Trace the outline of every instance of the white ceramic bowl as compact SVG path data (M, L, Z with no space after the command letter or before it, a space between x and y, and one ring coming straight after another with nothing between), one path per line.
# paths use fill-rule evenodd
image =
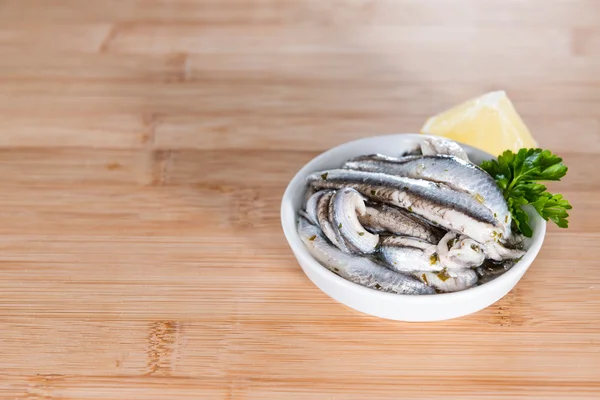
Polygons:
M330 271L315 260L302 243L296 231L297 211L302 205L306 188L305 179L310 173L327 169L339 168L343 162L352 157L367 154L378 153L391 156L397 156L408 150L415 148L426 135L418 134L395 134L362 139L346 143L333 148L318 156L305 165L290 182L282 198L281 211L282 227L287 240L293 252L304 272L315 285L332 298L360 312L387 319L407 321L434 321L455 318L476 312L489 306L503 297L518 283L537 255L542 245L546 230L546 222L532 209L527 210L534 233L532 238L526 240L525 246L527 251L523 258L508 271L497 278L482 285L459 292L420 296L414 295L401 295L382 292L364 287L346 280ZM473 162L479 164L482 160L494 158L483 151L461 144Z

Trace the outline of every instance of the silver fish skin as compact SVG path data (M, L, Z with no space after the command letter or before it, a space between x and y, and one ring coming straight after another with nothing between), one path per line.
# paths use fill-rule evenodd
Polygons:
M510 269L516 264L516 260L511 260L498 263L488 261L484 262L481 266L475 269L475 270L479 277L478 283L481 284L486 283L498 277L506 272Z
M453 190L442 184L420 179L407 178L380 173L359 171L346 169L335 169L311 174L307 178L307 182L316 188L338 189L342 187L352 187L365 196L379 202L386 203L406 209L446 229L467 235L480 243L499 240L503 235L503 230L489 209L466 193Z
M306 218L310 222L314 224L311 219L311 218L305 210L301 209L299 211L298 209L297 215L301 217Z
M501 275L506 272L509 268L506 267L502 264L497 264L485 263L485 264L475 269L477 273L481 278L488 277L493 277Z
M304 195L303 208L306 208L308 201L312 195L316 192L315 188L308 186L305 191Z
M469 162L468 156L462 147L457 143L453 141L441 138L424 138L421 144L421 153L424 155L451 155Z
M408 236L425 240L432 243L437 243L444 233L441 229L437 228L401 209L383 204L367 204L366 213L357 216L361 224L372 232L380 233L385 232L389 232L395 235Z
M335 193L330 201L329 208L329 220L333 229L337 234L345 243L349 249L358 254L369 254L374 253L379 242L379 235L368 232L359 222L358 215L366 213L366 206L362 195L352 188L341 188Z
M445 270L441 272L423 272L415 273L414 276L441 292L453 292L465 290L473 286L477 283L478 279L477 273L471 269L461 269L457 270Z
M435 290L414 277L395 272L367 258L345 253L330 244L317 226L312 225L306 218L299 218L297 230L300 238L314 258L326 268L351 282L373 289L397 294L418 295L434 294Z
M313 193L308 199L305 206L306 212L310 221L311 222L316 225L319 225L318 218L318 205L319 201L323 195L329 192L328 190L322 190Z
M402 273L406 273L418 271L440 271L444 269L444 265L440 263L439 257L437 255L437 246L428 242L415 238L396 236L391 236L383 239L380 246L380 257L387 263L391 269Z
M328 238L331 243L344 252L351 253L345 242L333 228L329 219L330 202L336 191L328 191L319 198L317 205L317 217L318 225L321 229L324 235Z
M442 155L411 156L400 158L393 158L377 154L358 157L345 162L344 168L370 172L377 172L417 179L421 179L444 184L450 188L468 193L484 205L491 211L498 222L503 228L503 237L508 237L511 232L510 227L512 219L505 198L492 177L477 165L453 156Z

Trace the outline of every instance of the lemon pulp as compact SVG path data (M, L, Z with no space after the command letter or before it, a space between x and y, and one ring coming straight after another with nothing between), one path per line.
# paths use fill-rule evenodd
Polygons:
M524 123L504 91L493 91L467 101L430 118L421 129L421 133L437 135L481 149L495 156L499 155L506 150L516 151L521 148L538 147L537 143Z

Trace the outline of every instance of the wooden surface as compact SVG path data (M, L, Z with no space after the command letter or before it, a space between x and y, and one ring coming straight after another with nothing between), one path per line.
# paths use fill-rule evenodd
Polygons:
M600 233L600 176L596 169L600 153L600 2L594 0L460 1L385 0L381 1L201 0L1 0L0 9L0 399L233 399L238 400L355 399L600 399L600 262L596 251ZM574 206L568 231L551 226L539 257L517 287L500 302L474 315L443 323L413 324L385 321L354 312L325 296L303 275L282 234L279 219L280 198L289 179L305 162L333 145L365 136L418 130L428 117L463 100L496 89L505 89L541 145L561 154L571 170L559 187Z

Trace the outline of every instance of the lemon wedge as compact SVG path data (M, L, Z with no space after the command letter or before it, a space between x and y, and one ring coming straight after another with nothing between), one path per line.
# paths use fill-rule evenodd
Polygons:
M428 119L420 133L437 135L481 149L495 156L499 155L506 150L516 151L524 147L539 147L504 91L493 91L467 101Z

